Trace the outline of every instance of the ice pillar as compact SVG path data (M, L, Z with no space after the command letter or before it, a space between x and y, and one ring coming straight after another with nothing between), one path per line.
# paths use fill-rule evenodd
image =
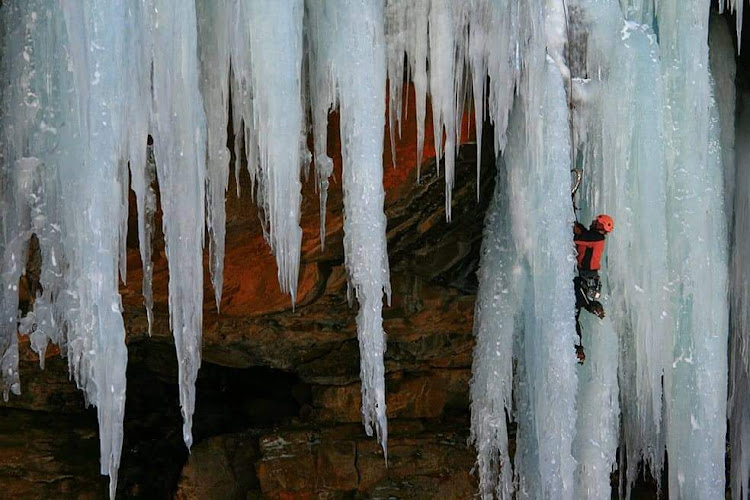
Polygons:
M665 377L665 389L669 470L669 490L671 498L716 498L725 495L725 443L726 420L728 307L727 288L727 236L722 187L723 183L718 110L714 99L708 61L708 36L709 4L701 1L681 2L671 0L658 3L659 38L665 97L665 129L667 168L667 210L669 251L668 262L674 311L674 336Z

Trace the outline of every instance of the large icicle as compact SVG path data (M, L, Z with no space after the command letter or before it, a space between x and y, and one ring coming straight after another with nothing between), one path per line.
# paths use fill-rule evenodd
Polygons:
M247 121L252 120L252 127L256 134L259 153L258 191L257 198L265 213L267 238L276 256L279 281L282 291L291 294L293 303L296 298L302 231L299 225L301 196L300 170L301 160L299 148L303 117L301 100L302 40L302 22L304 10L302 0L279 2L275 0L252 0L246 4L250 50L251 81L253 98L253 115L243 117Z
M460 131L463 102L459 95L463 92L464 64L464 57L467 44L467 13L464 1L448 0L432 0L429 13L429 85L433 111L433 127L434 141L437 157L445 159L445 202L446 220L450 222L455 163L456 147Z
M68 49L74 74L79 117L79 139L82 143L82 163L62 161L58 165L63 194L63 231L68 268L65 272L79 299L80 309L68 317L68 339L69 359L78 383L86 392L88 400L96 405L100 429L101 473L110 475L110 497L114 499L123 435L127 355L117 275L121 236L119 226L112 223L122 219L121 159L127 124L121 96L129 74L124 53L128 11L125 3L103 0L86 4L62 3L69 43ZM77 205L66 201L76 199ZM77 276L85 278L72 281Z
M383 165L383 133L385 121L386 52L384 34L384 2L361 0L320 1L308 0L307 5L311 15L315 58L310 61L310 67L327 66L330 72L329 88L335 89L340 104L344 202L344 238L345 260L350 282L358 301L357 328L360 345L363 421L369 436L374 427L387 457L387 431L383 355L385 348L385 337L382 325L383 293L390 300L390 287L386 235L386 220L384 212ZM323 99L323 106L332 101L330 94L313 95L313 99ZM313 109L321 106L321 102L313 102ZM329 58L320 58L325 53Z
M264 234L276 257L279 283L283 292L290 293L294 303L296 295L302 231L299 225L301 197L301 166L300 139L303 131L302 80L303 31L302 26L304 10L302 0L279 2L268 0L248 0L235 3L234 18L231 39L231 56L233 72L233 111L235 123L243 122L249 171L256 191L256 198L264 213ZM236 127L234 141L239 142L240 127Z
M709 3L700 1L660 0L658 4L659 33L665 92L666 133L668 176L668 219L669 261L673 298L676 307L674 339L671 354L672 361L665 374L667 445L669 460L669 490L671 498L720 498L725 492L725 456L728 306L727 291L727 237L723 195L720 189L723 185L718 113L714 100L708 66L708 37Z
M217 310L220 306L223 283L223 269L226 219L225 200L228 183L230 153L227 147L227 133L229 85L230 35L230 17L232 13L230 0L199 0L195 2L198 22L198 45L201 68L200 87L206 115L207 135L206 190L206 211L209 242L210 275L214 289Z
M520 294L523 307L520 311L522 327L518 340L518 378L517 382L518 420L517 450L515 459L519 498L573 499L575 462L572 455L572 443L575 432L575 395L577 383L573 346L575 342L574 298L572 285L574 256L571 238L573 219L569 187L570 154L568 108L562 77L556 66L533 46L526 63L528 81L522 85L521 102L514 107L507 150L504 155L509 171L510 201L514 240L522 259L521 267L526 283Z
M184 421L183 438L189 448L192 443L192 418L195 402L195 382L201 362L203 287L202 253L204 236L204 224L206 140L206 121L199 87L196 16L194 3L175 0L154 0L153 23L154 48L153 57L153 121L154 150L164 218L165 243L170 272L169 287L170 322L174 337L178 363L181 408Z
M136 2L129 5L128 28L131 35L126 56L131 77L129 84L125 86L127 123L126 131L127 139L125 156L129 163L131 179L131 186L136 196L139 248L142 265L142 290L150 335L153 321L153 301L152 282L153 278L152 243L154 228L154 216L156 209L156 195L152 185L156 174L153 158L153 148L147 144L147 138L152 107L151 86L151 64L152 48L151 31L148 27L151 12L147 3Z
M15 205L3 207L3 259L15 265L3 266L3 312L14 309L1 340L9 340L10 351L3 353L3 371L8 389L18 392L16 336L17 279L26 262L25 243L32 231L37 237L41 261L31 258L40 282L32 287L34 309L20 321L20 332L29 334L32 348L39 354L42 366L48 341L52 340L67 352L70 372L90 403L96 405L100 431L101 472L110 476L110 497L114 497L122 443L127 355L118 284L118 271L123 245L125 175L123 159L126 141L124 91L130 61L125 52L138 31L124 2L64 3L32 0L3 7L2 17L10 58L4 58L3 104L15 112L3 118L3 200Z

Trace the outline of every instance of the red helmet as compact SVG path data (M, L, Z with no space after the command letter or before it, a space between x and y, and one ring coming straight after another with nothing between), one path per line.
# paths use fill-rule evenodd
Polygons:
M614 223L613 218L605 214L601 214L596 217L595 221L594 221L597 227L607 233L611 232L614 228Z

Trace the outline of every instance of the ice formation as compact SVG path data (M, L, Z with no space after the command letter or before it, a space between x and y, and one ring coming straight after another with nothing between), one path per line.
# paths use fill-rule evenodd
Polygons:
M473 361L471 441L476 445L480 495L484 498L600 498L610 496L610 473L617 467L626 496L643 464L659 480L667 452L671 498L715 498L724 494L724 418L729 414L734 495L747 498L750 437L748 307L748 117L743 112L734 135L734 45L723 18L711 21L710 54L708 0L447 0L94 0L82 3L47 0L9 0L0 7L2 59L0 167L1 293L0 360L4 398L20 393L17 332L27 335L42 364L48 342L59 344L68 357L71 373L99 415L102 473L109 474L114 496L121 445L127 356L118 285L124 279L128 186L135 191L145 307L150 329L153 318L151 246L158 180L169 270L169 311L178 359L184 441L190 447L197 372L201 361L204 227L208 229L210 274L218 309L221 299L226 216L224 207L230 168L227 125L231 110L236 177L244 156L263 217L263 232L277 261L279 285L295 302L302 233L300 226L301 181L308 165L307 136L311 134L324 244L327 192L334 165L326 150L329 111L339 108L343 166L345 261L352 295L357 298L364 425L387 448L382 298L390 299L383 183L383 135L387 116L392 143L401 132L404 101L413 85L417 127L417 162L422 161L429 102L437 154L444 159L446 219L450 220L455 155L464 116L473 103L479 149L485 120L492 122L498 156L496 189L485 222L474 329L477 341ZM608 317L602 321L582 316L587 364L575 368L572 224L569 170L575 166L585 173L579 199L581 222L607 211L616 221L603 269ZM31 312L19 315L18 284L25 272L39 274ZM719 0L718 7L736 12L740 34L743 1ZM731 361L727 364L728 288L732 291ZM516 455L510 455L507 420L518 422Z
M343 167L345 262L349 278L349 285L358 301L357 330L360 347L360 376L362 383L362 406L363 420L368 436L375 429L383 450L387 455L387 431L384 370L385 333L382 324L383 293L390 300L389 268L386 248L383 176L383 147L382 136L385 124L386 49L385 40L385 3L380 1L355 0L336 2L308 2L311 23L311 42L313 54L310 64L316 71L327 71L326 75L315 74L316 88L311 97L314 114L338 101L341 118L341 136ZM316 139L315 144L326 144L324 139ZM315 134L326 134L324 127Z
M745 93L737 97L742 103L736 130L736 149L737 166L730 286L732 301L732 331L730 347L730 376L728 413L730 430L729 440L731 449L731 482L733 498L747 500L750 495L750 402L750 323L750 243L750 163L750 95Z
M570 4L578 8L573 30L587 33L586 51L581 55L582 67L576 69L576 118L580 165L584 174L580 202L580 219L586 225L599 213L609 213L616 222L616 232L608 240L606 275L611 295L608 309L612 320L608 327L617 330L619 342L609 345L610 350L620 343L621 359L610 366L613 370L619 366L620 390L627 469L621 471L629 487L635 479L639 462L645 461L652 470L660 471L663 463L663 436L661 430L662 400L662 377L666 356L666 344L670 339L668 308L666 185L661 113L643 114L640 109L660 109L663 105L658 49L655 34L646 26L625 21L616 2L579 2ZM610 469L598 466L599 480L608 477L615 460L615 448L606 449ZM579 390L579 411L584 411L587 390ZM607 421L615 427L605 432L618 434L618 420ZM615 413L619 402L615 398L606 412ZM603 391L617 393L617 388L601 387ZM603 355L612 356L612 351L603 351ZM648 216L648 224L641 223Z

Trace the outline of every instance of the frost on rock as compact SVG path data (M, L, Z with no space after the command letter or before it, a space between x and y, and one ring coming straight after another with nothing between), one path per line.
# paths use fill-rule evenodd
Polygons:
M309 62L312 68L327 67L329 82L321 74L313 97L312 110L327 108L335 100L339 103L343 167L345 263L350 283L359 304L357 327L360 349L360 375L362 383L362 405L363 421L369 436L374 428L387 457L387 429L383 356L385 349L385 336L382 324L383 293L390 300L390 287L384 207L383 168L383 134L385 123L386 52L385 41L385 6L383 1L352 0L337 2L306 2L311 21L313 59Z

